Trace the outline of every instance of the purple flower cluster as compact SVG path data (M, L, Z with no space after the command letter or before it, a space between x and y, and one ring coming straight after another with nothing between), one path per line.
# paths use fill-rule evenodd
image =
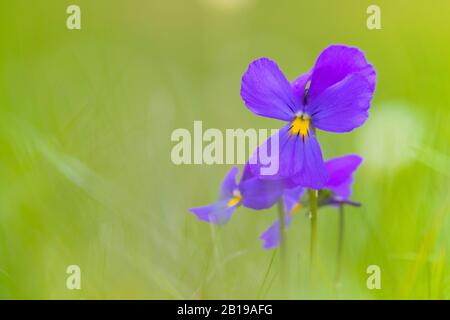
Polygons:
M329 177L328 181L323 188L324 196L320 204L323 205L331 205L348 204L358 206L359 204L350 200L353 178L353 174L362 162L363 159L357 155L349 155L329 160L324 163ZM285 190L282 196L285 213L285 226L289 225L293 216L303 205L301 201L301 197L304 192L304 188L300 186L295 188ZM260 239L264 242L264 248L268 249L278 246L280 239L280 232L279 221L277 220L261 235Z
M344 204L359 205L350 200L353 175L363 159L356 155L348 155L324 161L319 143L316 137L316 129L338 133L348 132L364 124L367 118L376 83L376 73L372 65L367 62L363 52L356 48L342 45L332 45L322 52L311 70L290 83L274 61L264 58L253 61L242 77L241 96L247 108L257 115L285 121L286 123L278 132L261 145L250 160L244 167L239 183L235 183L239 168L232 168L223 182L219 199L215 204L189 209L201 220L218 224L226 223L239 205L256 210L269 208L277 202L282 201L285 213L285 226L290 224L293 214L303 207L308 207L308 203L302 200L305 188L319 190L319 206L335 206ZM265 162L259 149L270 150L271 139L278 139L277 155L279 164L277 172L272 175L260 174ZM280 238L280 221L276 220L261 236L265 248L272 248L278 245Z

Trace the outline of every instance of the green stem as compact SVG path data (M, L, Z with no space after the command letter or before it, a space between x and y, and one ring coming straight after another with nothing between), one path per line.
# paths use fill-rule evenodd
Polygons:
M285 231L285 214L283 204L282 200L278 201L278 211L280 238L281 263L281 280L282 284L283 292L286 292L287 286L287 277L288 273L287 262L286 242Z
M286 249L285 236L285 215L282 200L278 201L278 217L279 221L280 237L280 244L281 256L284 272L285 262Z
M310 237L310 266L311 272L315 268L316 264L317 246L317 206L318 208L317 199L317 190L309 189L310 211L310 219L311 223L310 224L311 228Z
M340 203L339 208L339 220L338 239L337 258L336 263L337 267L335 285L336 283L336 287L340 287L341 276L342 254L343 249L344 233L345 220L344 205Z
M259 290L258 296L258 300L261 300L263 296L262 297L263 290L267 281L269 274L272 268L273 262L276 255L277 250L273 250L273 253L267 269L264 277Z

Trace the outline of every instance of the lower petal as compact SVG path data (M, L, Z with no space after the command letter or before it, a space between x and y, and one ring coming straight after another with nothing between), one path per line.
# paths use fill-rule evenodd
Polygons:
M302 187L294 187L296 188L286 189L283 193L283 200L285 212L287 214L291 214L292 209L300 203L300 199L304 192L304 188Z
M224 224L228 222L234 210L237 206L237 204L232 206L227 206L227 201L221 201L205 206L193 208L188 209L194 214L201 220L209 223L216 224Z
M301 168L295 175L291 177L291 181L298 186L315 189L318 190L323 188L328 179L328 174L325 167L321 150L318 142L313 131L309 130L309 135L302 143L302 152L299 160L301 164Z
M263 247L266 249L271 249L277 247L279 244L281 239L280 232L280 224L279 220L277 220L260 236L260 240L264 241L263 242ZM285 228L289 225L291 221L291 217L287 216L285 220Z
M256 210L266 209L272 207L280 198L283 192L284 188L284 184L282 180L266 180L255 177L244 181L240 183L239 187L242 197L242 202L243 206Z
M301 148L300 139L296 136L290 135L289 131L291 126L290 123L273 135L257 149L249 161L249 166L254 175L261 177L263 179L280 179L290 177L300 170L300 166L301 164L298 158L299 148Z
M288 124L267 140L264 144L260 146L252 157L249 162L249 166L253 173L263 179L289 179L291 184L310 188L319 189L326 183L328 176L324 164L320 146L316 138L313 130L309 130L308 135L303 137L290 132L291 124Z

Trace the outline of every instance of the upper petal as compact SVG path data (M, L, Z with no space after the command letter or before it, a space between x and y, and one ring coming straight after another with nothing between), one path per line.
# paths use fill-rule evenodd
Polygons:
M227 206L227 201L218 201L218 202L205 206L193 208L188 209L197 216L200 220L215 224L225 224L230 219L232 214L234 210L237 206L237 204L232 206Z
M298 102L301 106L303 108L305 104L305 98L306 88L309 81L310 81L312 72L311 71L309 72L301 75L291 83L291 85Z
M233 166L227 174L222 183L221 188L221 193L220 198L223 199L228 198L232 198L233 196L233 192L237 187L236 181L236 177L239 172L239 168Z
M241 96L244 101L246 106L254 113L261 116L288 121L292 119L295 113L300 109L290 84L275 62L266 58L261 58L252 62L242 77L241 92Z
M372 65L368 63L363 52L357 48L344 45L331 45L324 50L319 56L312 71L310 87L308 93L309 100L312 101L316 98L329 87L341 81L349 75L357 73L364 77L369 84L369 88L374 91L376 83L376 72Z
M329 174L329 179L324 187L332 191L339 197L343 200L349 199L351 195L351 187L353 179L352 175L357 169L364 159L357 155L347 155L340 157L336 158L326 161L325 164L327 170Z
M308 113L311 117L313 126L322 130L334 132L347 132L362 125L366 120L368 116L368 111L373 95L373 89L365 76L356 73L348 76L343 80L326 89L315 99L310 101L307 107Z

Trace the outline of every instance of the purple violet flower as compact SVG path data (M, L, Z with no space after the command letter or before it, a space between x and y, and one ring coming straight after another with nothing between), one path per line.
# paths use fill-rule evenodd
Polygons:
M323 188L331 193L324 201L321 205L332 205L347 204L358 205L350 200L353 178L353 174L357 169L364 159L357 155L348 155L331 159L325 162L325 167L329 176L328 181ZM303 187L298 187L291 189L285 189L282 195L283 199L286 219L285 224L286 228L290 224L293 214L299 211L302 206L300 199L304 192ZM280 237L279 221L277 220L259 237L263 242L264 249L270 249L279 245Z
M358 204L350 200L353 180L353 174L363 161L363 158L357 155L348 155L331 159L325 162L325 166L329 175L329 179L325 185L324 189L331 191L331 195L329 200L325 199L320 205L330 205L347 204L360 206Z
M282 194L284 189L284 183L280 180L263 180L253 174L245 164L242 176L238 185L236 182L236 177L239 171L238 167L233 167L226 176L222 184L219 200L213 204L188 209L193 213L201 220L215 224L225 224L230 219L233 212L239 205L256 210L266 209L272 207L278 200Z
M290 84L275 62L266 58L261 58L252 62L242 77L241 96L249 110L257 115L286 121L288 123L263 144L266 155L270 153L271 139L279 139L278 164L278 173L272 176L260 176L267 179L291 178L295 184L308 188L322 189L328 179L327 171L325 167L320 146L315 136L314 128L337 133L348 132L362 125L368 117L368 112L375 88L376 80L376 73L372 65L367 62L363 52L356 48L343 45L332 45L324 50L318 58L312 70L301 76ZM258 175L261 173L261 169L267 161L258 152L251 160L251 171Z

